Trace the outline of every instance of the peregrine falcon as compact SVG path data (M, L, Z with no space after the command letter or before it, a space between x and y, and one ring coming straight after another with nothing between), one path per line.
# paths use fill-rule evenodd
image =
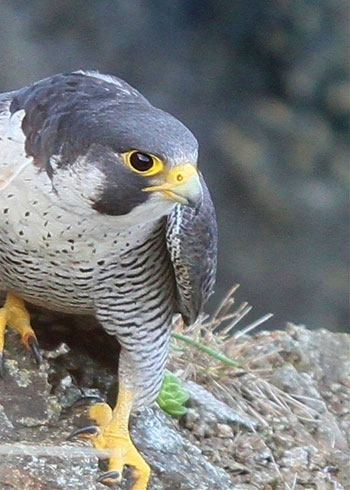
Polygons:
M128 428L130 411L155 400L160 389L167 357L172 322L175 314L181 314L186 325L195 322L213 288L216 270L217 230L214 208L205 182L197 167L198 145L193 133L173 116L153 106L136 90L119 78L94 72L80 71L53 76L16 91L0 94L0 290L6 292L6 300L0 311L0 367L1 371L5 329L9 325L20 333L23 342L40 361L39 347L24 302L62 312L94 315L107 333L117 338L121 346L118 377L118 396L115 408L101 402L90 408L90 416L95 422L94 430L88 429L95 448L111 450L108 471L98 479L107 485L120 480L124 464L133 466L135 479L134 490L146 490L151 470L131 441Z

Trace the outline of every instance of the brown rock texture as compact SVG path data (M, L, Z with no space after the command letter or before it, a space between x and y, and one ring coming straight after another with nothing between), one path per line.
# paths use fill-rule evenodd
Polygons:
M209 392L209 386L188 380L183 383L190 395L187 414L179 420L171 418L156 405L143 409L132 417L131 430L135 443L152 467L150 490L284 490L291 488L298 490L345 490L349 486L348 462L350 417L349 410L350 335L336 334L325 330L311 331L290 324L285 331L261 332L253 336L242 336L238 342L244 358L257 360L246 370L232 370L231 384L226 397L221 390ZM103 465L87 441L66 441L67 437L76 427L86 425L86 408L71 406L81 396L100 396L113 403L115 396L117 349L98 327L94 328L79 342L79 319L60 318L41 312L35 315L38 335L45 359L38 369L32 357L18 341L18 336L11 331L7 333L5 355L5 376L0 381L0 488L6 490L96 490L106 488L96 481ZM131 488L132 478L130 471L126 469L121 489ZM97 353L88 347L89 342L98 346ZM89 322L80 319L80 326L86 326ZM260 371L269 372L268 376L259 376ZM177 368L172 357L170 367Z

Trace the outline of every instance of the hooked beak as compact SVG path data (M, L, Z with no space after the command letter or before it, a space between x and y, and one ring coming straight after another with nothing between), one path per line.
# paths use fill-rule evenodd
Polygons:
M161 184L144 188L143 191L148 192L160 192L166 199L177 202L192 207L198 207L202 199L202 188L197 169L190 162L185 164L179 165L169 171L166 176L165 182Z

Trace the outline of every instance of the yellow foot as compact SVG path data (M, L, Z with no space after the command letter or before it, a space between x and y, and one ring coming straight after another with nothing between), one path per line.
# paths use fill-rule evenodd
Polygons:
M76 430L70 437L78 436L90 439L95 447L100 450L108 452L109 458L108 471L99 477L98 481L108 486L121 482L123 469L125 465L132 467L135 480L132 490L146 490L150 475L150 468L139 453L133 444L130 438L127 425L128 415L127 409L123 411L125 404L119 412L121 416L118 418L118 409L123 402L121 394L119 392L118 403L116 408L113 412L110 406L104 403L98 403L90 408L89 415L97 424Z
M39 345L35 334L30 324L30 318L23 301L12 294L7 294L6 300L4 306L0 310L0 376L3 376L3 355L5 331L7 326L14 328L21 336L23 344L30 350L31 350L38 365L41 363L41 357L39 349Z

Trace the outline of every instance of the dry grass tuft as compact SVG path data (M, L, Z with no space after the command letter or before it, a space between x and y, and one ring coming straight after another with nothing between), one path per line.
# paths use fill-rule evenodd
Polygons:
M245 302L237 306L234 299L234 294L239 286L235 285L230 290L212 317L202 318L194 325L184 331L183 324L179 319L173 334L170 362L171 368L177 372L183 380L191 379L203 385L218 398L239 409L242 413L254 416L265 427L269 426L268 419L272 416L281 416L285 415L297 417L300 421L313 421L316 411L306 405L295 396L285 392L269 382L273 369L270 362L263 363L278 355L279 350L264 349L275 335L276 340L280 332L270 332L268 336L252 336L252 332L269 320L273 315L267 314L257 320L242 327L241 322L253 308ZM244 376L244 383L238 381Z

